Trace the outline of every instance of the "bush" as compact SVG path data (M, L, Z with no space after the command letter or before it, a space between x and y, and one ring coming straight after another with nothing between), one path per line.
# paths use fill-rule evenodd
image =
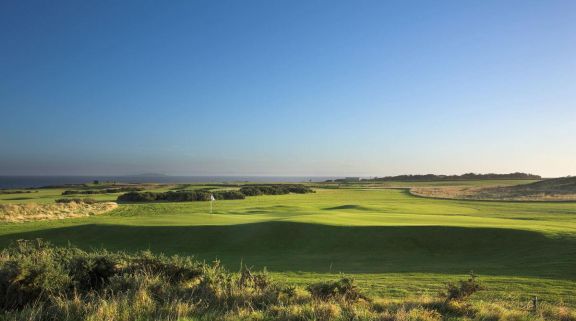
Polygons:
M66 267L76 287L81 290L95 290L99 289L108 282L110 278L119 273L118 265L118 261L109 255L95 256L79 255L73 257L69 262Z
M341 278L340 280L333 282L321 282L312 284L307 287L307 290L311 293L314 298L322 300L339 299L349 302L354 302L360 300L360 299L369 300L367 297L360 293L359 289L354 283L353 279L349 278Z
M102 194L111 193L130 192L134 192L146 190L144 188L134 187L122 187L120 188L96 189L90 190L66 190L62 192L62 195L88 194Z
M0 264L0 306L5 309L16 309L40 300L46 300L51 295L56 294L70 287L70 278L61 268L58 262L55 258L56 252L53 248L47 247L45 243L38 241L19 241L15 246L8 250L2 252Z
M275 184L269 185L257 184L252 185L246 185L240 188L241 193L247 196L270 195L280 195L292 193L297 193L301 194L314 192L311 188L307 186L299 184Z
M0 307L7 310L21 309L26 306L43 302L48 302L57 297L70 297L76 295L86 296L101 291L105 292L112 279L117 278L128 280L139 275L159 277L168 286L196 279L203 275L204 268L202 264L194 261L190 258L157 256L147 252L134 255L129 255L124 253L94 252L89 253L72 247L58 248L40 240L34 241L20 241L0 253Z
M22 194L35 193L39 192L36 190L0 190L0 195L5 194Z
M237 191L233 190L235 191L219 191L212 193L215 199L220 200L228 200L245 199L246 195L240 192L241 191Z
M258 188L254 186L245 186L240 189L240 193L241 193L246 196L256 196L263 195L262 191Z
M194 261L188 257L182 257L176 256L170 257L166 257L162 255L154 255L150 252L143 252L137 257L133 258L130 265L127 269L130 273L136 273L139 271L147 274L156 275L160 274L170 282L186 282L196 279L202 275L203 273L202 265Z
M455 300L456 301L461 301L466 299L476 292L483 289L483 288L477 280L477 276L472 272L471 272L468 279L459 281L458 284L448 283L447 288L445 295L447 301Z
M130 192L125 194L120 195L117 199L118 202L149 202L156 201L157 199L157 193L148 192L140 193L134 192Z
M98 202L97 200L90 198L61 198L54 201L57 203L70 203L74 202L77 203L94 204Z
M155 193L151 192L132 192L121 195L117 198L117 202L143 202L166 201L176 202L195 201L209 201L212 194L216 200L230 200L243 199L247 196L268 195L279 195L291 193L309 193L314 191L307 186L295 184L277 184L275 185L247 185L240 188L240 190L218 191L213 192L207 189L191 190L173 190L166 192Z

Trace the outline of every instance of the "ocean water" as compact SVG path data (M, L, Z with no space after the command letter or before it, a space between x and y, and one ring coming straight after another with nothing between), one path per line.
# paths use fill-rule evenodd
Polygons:
M144 183L198 183L202 182L211 183L238 182L257 182L262 183L295 182L308 182L309 180L317 182L336 178L334 177L308 177L254 176L0 176L0 189L40 187L57 185L91 183L95 180L102 182Z

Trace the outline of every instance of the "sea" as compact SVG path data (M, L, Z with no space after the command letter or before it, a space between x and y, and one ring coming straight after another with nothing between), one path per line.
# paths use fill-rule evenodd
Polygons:
M0 176L0 189L29 188L33 188L51 186L58 186L70 184L77 184L90 183L96 180L100 182L141 183L232 183L245 182L268 183L291 182L289 183L310 182L319 182L339 177L328 177L280 176L141 176L136 176Z

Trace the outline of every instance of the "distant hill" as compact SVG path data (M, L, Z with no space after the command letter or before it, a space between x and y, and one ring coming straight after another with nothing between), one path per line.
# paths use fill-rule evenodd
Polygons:
M125 177L143 177L147 178L160 177L167 177L168 175L160 173L141 173L143 174L125 175Z
M528 184L505 187L497 188L503 191L513 192L525 194L535 194L539 193L556 194L576 194L576 177L561 177L563 178L548 179Z

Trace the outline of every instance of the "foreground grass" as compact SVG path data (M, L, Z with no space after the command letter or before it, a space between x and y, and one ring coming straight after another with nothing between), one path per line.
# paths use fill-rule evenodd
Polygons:
M487 290L473 278L453 284L444 289L443 295L428 296L399 300L365 295L355 284L353 280L345 277L324 282L317 280L306 285L297 285L275 280L264 272L254 272L244 266L238 273L230 273L219 264L205 264L187 257L155 255L149 252L131 254L102 251L87 252L71 247L56 248L42 242L20 241L0 253L0 320L28 320L33 321L56 320L242 320L367 320L421 320L425 321L458 320L545 320L576 321L575 311L562 305L542 304L525 306L503 301L484 302L480 300L468 300L479 290Z
M205 202L122 205L108 215L48 222L33 222L21 224L0 224L0 246L5 247L16 239L44 238L60 245L73 244L85 249L104 249L129 251L150 250L156 253L191 255L208 262L218 259L228 268L236 271L241 263L260 269L267 267L271 274L280 281L304 285L318 279L327 280L334 279L340 271L352 275L367 294L395 299L436 295L446 281L458 279L473 269L490 288L490 294L479 294L478 298L492 301L504 300L524 304L535 295L550 303L576 306L576 208L574 204L452 201L412 197L403 190L351 188L347 189L318 189L316 194L253 197L245 200L216 202L213 216L208 214L209 205Z

